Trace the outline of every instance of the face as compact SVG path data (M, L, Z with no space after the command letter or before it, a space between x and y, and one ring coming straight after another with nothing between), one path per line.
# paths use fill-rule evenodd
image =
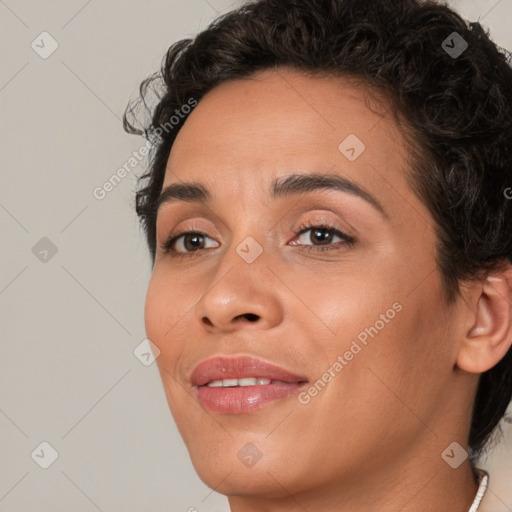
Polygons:
M455 358L450 318L444 302L436 261L433 218L406 182L410 170L401 130L391 115L385 115L386 103L343 78L314 78L283 68L219 85L200 101L180 131L169 156L163 189L175 184L200 183L210 196L201 200L193 194L163 201L157 215L157 254L146 297L145 319L147 335L161 351L157 361L168 403L200 478L223 494L278 496L353 480L400 459L431 436L421 417L434 426L445 412L437 397L446 388ZM233 387L198 386L196 365L215 356L233 358L249 356L261 362L246 367L239 361L232 366L221 360L214 373L202 373L203 382L232 377L260 377L269 372L261 360L297 376L280 385L277 373L269 384ZM303 178L321 174L324 187ZM169 238L184 231L167 248L162 248Z

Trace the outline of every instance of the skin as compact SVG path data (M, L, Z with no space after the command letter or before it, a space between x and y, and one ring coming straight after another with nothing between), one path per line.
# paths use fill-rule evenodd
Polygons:
M158 249L147 293L145 315L147 335L161 351L157 361L168 403L197 473L206 484L228 497L232 512L275 511L468 511L477 489L468 459L454 470L440 456L454 440L466 450L471 412L479 374L495 365L507 351L512 339L510 327L512 284L510 268L494 275L494 280L463 286L461 299L447 307L435 261L435 237L433 217L407 184L409 165L400 125L387 111L386 99L344 78L314 78L283 67L222 84L203 97L179 133L168 159L164 187L174 182L202 182L214 196L210 205L180 201L162 205L157 216L157 245L179 228L207 233L199 250L183 246L183 237L176 243L174 255ZM194 397L189 377L198 362L215 355L253 355L305 376L312 385L346 352L361 331L373 325L397 302L402 308L308 404L300 404L296 397L276 401L249 413L234 415L207 412ZM274 179L296 173L320 172L347 177L374 196L386 211L386 217L364 199L341 191L324 190L270 200L268 189ZM311 230L297 237L293 231L304 222L325 222L357 239L351 247L332 234L331 251L315 252L320 244ZM367 148L355 161L349 161L337 147L350 134L356 134ZM253 237L264 250L250 265L235 250L248 237ZM249 469L237 458L237 451L252 442L263 456ZM255 322L239 315L256 314Z

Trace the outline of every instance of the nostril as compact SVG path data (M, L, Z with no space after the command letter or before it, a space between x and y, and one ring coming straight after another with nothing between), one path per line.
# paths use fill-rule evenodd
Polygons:
M213 323L206 317L204 317L202 318L203 322L204 322L210 326L213 326Z
M259 317L258 315L250 313L246 313L248 314L239 315L240 317L244 317L248 320L252 322L257 321Z

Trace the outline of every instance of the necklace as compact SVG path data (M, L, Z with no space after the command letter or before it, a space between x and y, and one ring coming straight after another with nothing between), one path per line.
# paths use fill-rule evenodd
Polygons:
M479 475L479 487L475 498L468 512L477 512L487 487L489 475L486 471L480 469L476 469Z

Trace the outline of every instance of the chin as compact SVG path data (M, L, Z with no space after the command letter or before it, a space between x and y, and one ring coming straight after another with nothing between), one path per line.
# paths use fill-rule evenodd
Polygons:
M274 479L267 471L265 467L247 469L230 467L205 467L194 465L197 473L202 482L216 492L228 496L235 496L258 497L268 499L277 499L286 497L288 494L282 490L284 488L289 489L291 486L286 483L282 478ZM269 470L272 475L279 473L276 471Z
M284 480L289 480L291 475L284 475L279 462L288 458L275 452L272 458L261 457L257 462L246 460L246 466L237 456L237 450L233 449L232 451L225 451L221 454L210 453L206 456L204 450L198 454L191 453L191 460L196 472L203 483L220 494L231 496L258 496L268 498L277 498L286 496L281 486L277 484L276 479L283 486L289 489ZM243 452L240 458L243 459Z

